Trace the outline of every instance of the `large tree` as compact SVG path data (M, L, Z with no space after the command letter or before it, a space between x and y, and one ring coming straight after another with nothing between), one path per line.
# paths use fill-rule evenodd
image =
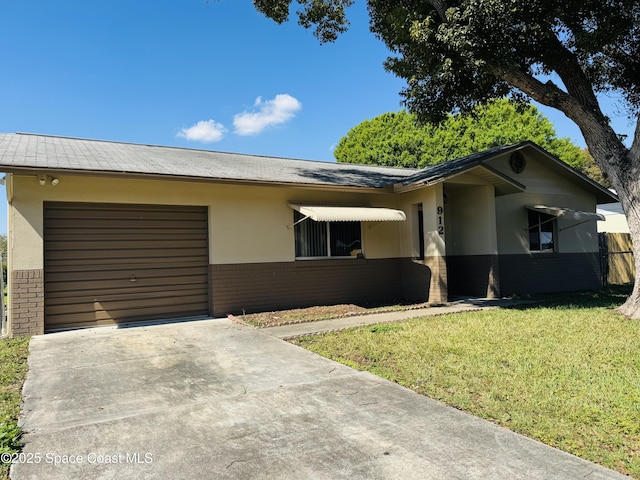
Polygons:
M507 99L498 99L476 107L470 114L449 114L444 121L437 123L420 123L414 114L404 111L386 113L372 119L364 121L352 128L340 141L334 151L334 155L338 162L421 168L481 151L500 145L512 144L527 140L533 141L573 167L583 171L589 164L588 154L566 138L558 138L553 124L531 104L520 105Z
M402 92L406 106L422 118L431 120L445 118L447 113L458 110L467 111L491 98L528 97L540 103L560 110L580 128L590 153L617 191L627 217L635 252L636 280L632 294L620 310L628 316L640 317L640 17L640 0L368 0L372 31L396 54L385 63L386 68L406 80L408 85ZM348 27L346 12L353 0L297 0L301 7L298 13L300 23L306 27L312 27L320 41L332 41ZM629 148L613 129L599 102L598 93L612 91L621 95L630 118L634 119L636 126L632 144ZM253 0L257 9L279 23L288 19L291 0Z

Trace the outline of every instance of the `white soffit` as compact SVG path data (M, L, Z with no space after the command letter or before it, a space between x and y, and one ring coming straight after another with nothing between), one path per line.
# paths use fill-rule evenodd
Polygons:
M406 214L400 210L386 208L372 207L323 206L307 205L290 204L290 207L299 212L306 217L310 218L315 221L331 222L348 221L374 222L393 221L406 221Z
M566 218L572 220L579 221L598 220L602 221L606 220L605 216L599 213L580 211L559 207L553 207L542 205L529 205L525 207L530 210L539 212L558 217Z

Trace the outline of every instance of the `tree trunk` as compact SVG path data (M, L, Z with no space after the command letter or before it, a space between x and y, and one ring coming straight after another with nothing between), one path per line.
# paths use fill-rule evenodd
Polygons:
M631 294L624 304L620 307L619 311L629 318L640 318L640 158L637 148L625 150L621 156L620 141L613 145L608 145L597 144L590 147L596 162L609 178L619 198L626 216L634 251L635 279L634 286ZM636 140L639 140L638 135L639 128L636 132ZM585 134L585 139L589 144L589 139ZM618 156L613 152L619 152Z
M635 272L635 283L631 294L624 304L620 307L619 311L629 318L640 318L640 200L640 177L633 171L636 169L628 169L624 186L618 187L617 193L620 199L626 216L633 245ZM636 164L638 160L636 157Z

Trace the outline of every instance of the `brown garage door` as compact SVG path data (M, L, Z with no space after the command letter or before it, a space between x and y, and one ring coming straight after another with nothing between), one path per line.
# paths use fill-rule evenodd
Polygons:
M63 328L99 325L155 319L187 317L209 314L208 273L208 232L206 207L163 206L46 202L44 208L45 276L45 328L49 330Z

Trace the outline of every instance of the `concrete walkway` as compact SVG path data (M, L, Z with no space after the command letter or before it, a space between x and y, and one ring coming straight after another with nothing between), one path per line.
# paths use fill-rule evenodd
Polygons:
M11 474L13 480L41 479L56 480L91 479L212 479L489 480L565 480L569 479L610 480L628 478L442 404L379 377L343 366L260 331L222 319L126 328L101 328L57 333L33 338L30 345L29 370L23 393L24 402L22 424L25 431L23 461L14 463Z
M483 310L495 308L505 308L533 303L526 300L494 299L464 298L444 305L424 308L352 316L334 319L262 328L261 330L278 338L287 339L330 331L337 331L360 326L401 321L413 318Z

